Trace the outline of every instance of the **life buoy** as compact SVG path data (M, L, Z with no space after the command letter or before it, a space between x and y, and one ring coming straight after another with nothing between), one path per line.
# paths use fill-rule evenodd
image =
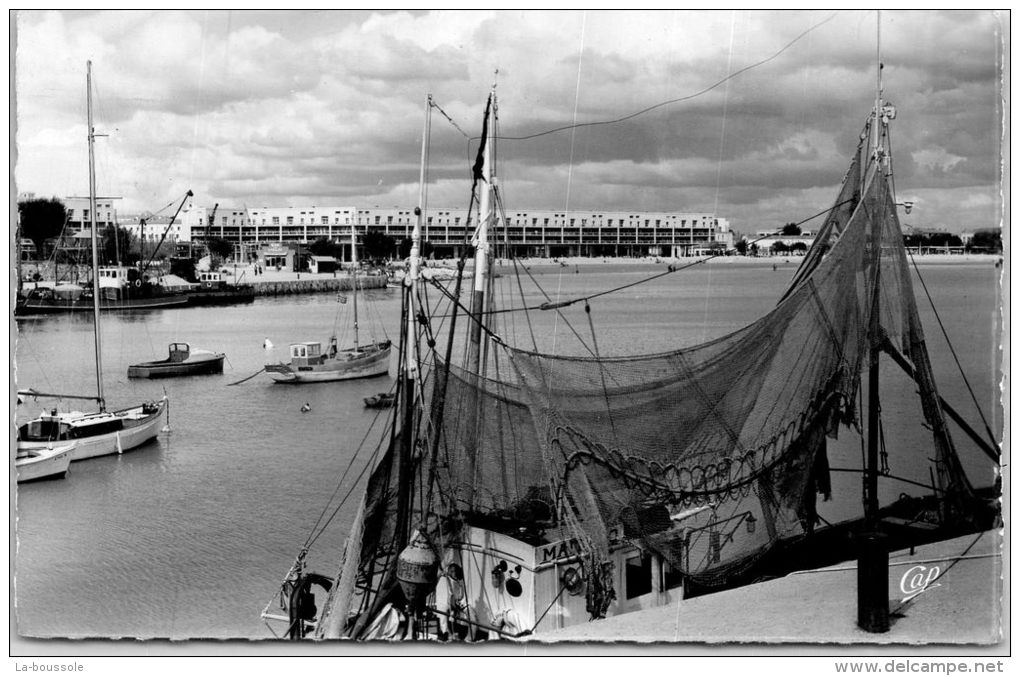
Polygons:
M139 278L138 280L135 280L134 284L136 288L140 288L142 286L142 282Z
M301 574L297 579L286 584L290 587L288 597L288 614L290 625L287 636L292 640L302 639L306 634L304 621L315 621L317 611L311 586L316 585L329 592L333 585L333 579L316 573Z

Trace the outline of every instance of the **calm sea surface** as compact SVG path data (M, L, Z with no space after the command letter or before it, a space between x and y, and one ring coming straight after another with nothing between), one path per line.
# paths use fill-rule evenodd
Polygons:
M289 342L328 339L339 307L335 295L259 298L253 305L104 315L103 351L107 400L111 408L169 395L171 432L130 453L75 463L67 479L20 486L17 497L15 592L19 635L42 637L272 638L259 616L332 496L361 439L382 427L361 398L391 388L391 378L296 387L274 384L263 374L238 386L227 386L259 370L266 361L263 341L269 337L279 358ZM602 355L662 351L723 335L761 316L771 308L795 270L792 262L775 269L768 265L704 265L594 301L591 314ZM925 264L920 269L988 422L999 436L1002 420L998 389L998 273L990 261L970 264ZM91 317L57 316L20 320L15 364L18 387L86 394L95 388ZM883 413L892 474L927 482L927 469L908 459L931 456L931 437L922 427L911 384L892 365L883 378ZM665 267L593 263L576 269L534 265L530 271L551 298L567 298L639 280ZM130 363L166 357L167 344L176 341L226 353L225 374L163 381L127 380L125 371ZM941 393L978 429L984 429L916 278L915 286ZM516 341L530 347L533 333L539 349L583 353L567 324L553 312L537 313L531 328L517 316ZM332 559L354 515L355 498L336 514L332 527L310 550L310 569L332 575L337 565ZM400 299L398 290L370 291L372 322L362 314L362 338L374 324L396 341ZM833 502L822 504L821 514L831 521L854 514L862 494L858 475L835 473ZM953 432L974 485L983 486L993 482L992 466L961 433ZM860 467L860 438L843 433L829 455L833 467ZM582 304L562 310L567 321L588 341L592 332ZM885 499L917 490L906 484L884 480ZM510 268L503 266L499 296L518 286ZM26 401L18 416L35 415L45 402ZM532 303L544 300L526 277L522 283ZM346 493L364 462L359 458L340 492Z

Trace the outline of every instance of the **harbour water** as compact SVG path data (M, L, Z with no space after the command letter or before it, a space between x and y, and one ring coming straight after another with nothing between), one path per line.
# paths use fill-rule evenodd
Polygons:
M104 315L103 351L108 403L111 408L169 395L171 431L150 444L127 453L73 464L68 478L18 487L15 588L18 634L37 637L273 638L259 615L327 505L362 438L379 430L378 412L364 408L361 398L390 388L391 378L300 386L273 385L264 374L237 386L227 386L259 370L267 358L262 341L271 339L276 358L285 357L288 342L328 339L339 304L333 294L256 299L253 305ZM591 316L602 356L667 350L723 335L768 312L793 274L793 259L773 270L772 263L701 266L592 301ZM990 259L972 263L926 264L920 268L984 415L998 436L1002 419L998 388L998 274ZM16 365L17 386L49 391L89 392L95 389L91 317L54 316L19 320ZM900 458L931 456L931 437L921 426L911 383L892 366L883 372L883 416L891 473L925 483L929 477ZM586 263L577 268L536 265L529 270L553 299L589 294L663 271L665 266ZM162 381L127 380L128 364L165 356L167 344L176 341L228 354L224 374ZM941 392L979 431L983 426L916 278L918 302ZM581 354L577 339L556 312L537 312L531 326L516 315L515 341ZM337 564L327 557L340 545L356 508L359 487L309 554L310 569L332 575ZM859 475L835 473L833 502L821 504L821 516L833 521L854 514L861 496ZM397 289L368 291L370 313L379 318L389 337L396 340L400 301ZM985 487L995 481L990 462L960 432L953 432L973 484ZM860 466L860 438L846 433L830 448L833 467ZM586 340L592 335L583 303L563 309L563 315ZM921 490L895 481L883 481L884 499ZM498 286L505 295L517 284L510 267L504 265ZM49 402L27 400L17 415L27 417ZM525 278L522 283L534 305L545 300ZM360 456L349 476L354 478L364 465ZM339 487L341 496L353 487L350 478ZM362 337L371 323L362 315Z

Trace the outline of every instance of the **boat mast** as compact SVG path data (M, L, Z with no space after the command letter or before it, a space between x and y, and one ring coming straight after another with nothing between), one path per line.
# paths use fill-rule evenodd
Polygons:
M487 104L482 154L481 179L485 185L481 191L479 209L479 223L475 238L474 283L471 308L472 321L470 325L466 367L474 382L476 390L481 387L482 364L481 357L481 345L485 306L485 292L488 284L489 248L488 232L493 212L494 173L493 166L493 138L495 134L496 102L494 83ZM476 392L469 408L468 427L466 438L473 448L467 455L466 482L464 487L466 508L470 511L474 505L474 477L478 447L478 397Z
M881 332L881 284L882 244L884 229L884 219L873 215L870 225L872 282L872 292L868 334L869 346L867 456L864 471L864 531L859 535L857 595L857 624L863 630L872 633L883 633L889 631L889 559L886 538L880 531L878 490L880 431L879 357L882 349ZM873 121L872 172L869 181L887 180L883 168L884 156L879 126L882 122L881 86L880 16L878 12L878 33L876 95Z
M411 246L409 258L409 270L405 280L406 316L402 373L403 377L403 414L398 475L399 492L397 505L396 550L402 551L408 543L412 493L412 452L414 441L414 413L415 409L418 344L416 296L420 279L421 255L421 235L426 217L425 212L425 175L430 129L430 118L432 101L430 93L427 98L422 140L418 206L415 210L416 218L411 237Z
M354 343L354 351L357 352L358 348L358 292L357 279L358 265L356 253L356 231L355 226L352 222L351 237L351 258L353 266L352 271L353 319Z
M105 411L105 401L103 389L102 364L102 346L100 316L100 290L98 274L98 259L99 253L96 214L96 191L94 149L94 132L92 106L91 67L91 61L87 61L87 106L90 213L92 257L93 302L94 310L94 326L97 396L100 411Z
M865 495L865 517L870 529L876 528L879 505L877 482L879 470L878 461L880 441L879 432L880 399L879 384L879 357L881 352L880 331L880 284L882 237L881 219L876 219L872 234L874 255L873 260L873 293L869 331L870 341L869 368L869 414ZM875 104L872 135L873 140L872 153L874 165L873 181L885 179L882 170L883 158L880 127L882 116L881 98L882 92L882 69L880 39L880 11L877 20L877 32L876 59L877 67Z
M488 233L493 211L492 204L493 179L492 152L492 140L495 124L495 84L488 100L488 114L486 125L488 138L484 139L482 178L485 184L480 196L479 222L475 240L474 281L471 310L475 320L471 325L467 364L470 371L475 374L481 374L480 351L482 325L484 321L485 295L488 279L489 250L490 246Z

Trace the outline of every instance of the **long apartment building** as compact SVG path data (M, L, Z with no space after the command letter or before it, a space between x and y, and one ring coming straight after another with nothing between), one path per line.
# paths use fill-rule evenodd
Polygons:
M501 256L510 248L516 256L639 256L646 255L683 256L715 248L733 248L733 236L727 220L708 213L538 210L508 212L500 218L490 235ZM244 247L254 247L273 242L309 243L321 238L347 243L353 227L359 240L366 232L377 232L399 240L410 237L416 218L412 208L306 207L260 207L245 209L216 207L215 214L211 208L188 205L181 213L180 238L201 241L208 237L222 238ZM470 242L475 226L466 209L438 208L427 210L424 237L438 256L460 254L463 247Z

